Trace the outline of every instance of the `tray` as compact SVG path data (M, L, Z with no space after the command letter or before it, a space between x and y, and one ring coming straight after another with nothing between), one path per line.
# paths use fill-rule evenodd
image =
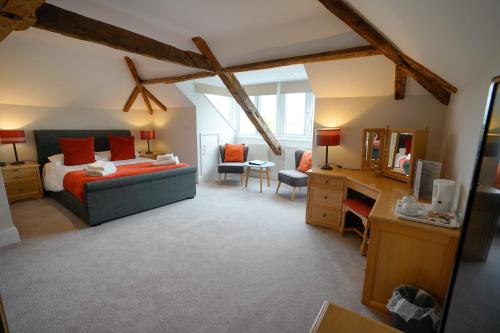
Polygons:
M429 219L427 215L431 209L431 204L420 204L422 208L422 216L411 216L405 215L402 211L402 200L397 200L395 211L396 216L401 219L433 225L439 226L452 229L460 227L456 215L452 216L449 223L445 223Z

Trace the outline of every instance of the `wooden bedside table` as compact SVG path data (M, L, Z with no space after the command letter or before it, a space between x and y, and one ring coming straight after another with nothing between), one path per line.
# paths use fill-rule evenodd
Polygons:
M38 199L43 197L43 192L39 168L39 164L27 160L24 164L14 165L8 165L1 168L5 183L6 191L9 203L24 199L33 198Z
M164 153L158 152L153 152L150 154L148 154L144 152L140 152L139 155L141 157L145 158L156 159L158 155L162 155Z

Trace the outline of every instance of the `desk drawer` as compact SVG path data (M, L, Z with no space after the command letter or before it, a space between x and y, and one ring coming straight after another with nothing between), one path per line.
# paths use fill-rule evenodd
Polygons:
M39 192L39 187L35 179L31 181L23 181L14 183L6 184L5 185L6 191L9 198L12 197L28 195L34 194L38 194Z
M315 175L311 175L311 185L314 186L323 186L332 188L337 189L343 189L344 183L344 178L334 177Z
M312 202L319 205L328 206L332 208L341 208L343 199L343 190L338 189L329 189L314 187L310 188L310 194Z
M341 216L341 209L329 208L313 204L310 204L310 223L319 225L327 227L333 229L338 230L340 226Z
M17 182L17 181L30 179L36 177L37 171L35 168L29 167L27 168L5 169L3 171L4 178L6 183L11 182Z

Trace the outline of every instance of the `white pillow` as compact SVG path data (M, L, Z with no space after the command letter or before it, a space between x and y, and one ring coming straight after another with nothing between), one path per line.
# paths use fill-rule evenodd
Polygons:
M64 163L64 155L62 154L58 154L48 157L48 159L49 161L57 165L63 165Z
M101 151L95 152L95 159L98 161L110 161L111 159L111 154L110 150L106 150L108 151Z

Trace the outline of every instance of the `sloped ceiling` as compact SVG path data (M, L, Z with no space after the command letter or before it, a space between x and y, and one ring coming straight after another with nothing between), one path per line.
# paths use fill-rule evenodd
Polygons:
M190 38L199 35L205 39L224 66L279 57L297 55L363 45L367 43L315 0L258 0L250 1L216 0L207 1L191 0L175 1L153 0L144 1L132 0L48 0L55 5L157 39L184 49L197 51ZM127 53L32 28L26 31L13 33L0 44L0 103L58 106L69 105L120 109L134 86L122 57ZM477 71L487 64L493 55L500 55L500 45L498 41L500 0L376 0L347 0L365 17L406 53L460 88ZM305 66L313 89L318 96L371 96L392 94L394 66L381 56ZM141 75L146 78L190 73L192 69L131 54ZM174 85L155 85L150 87L168 107L191 105ZM409 79L408 94L421 94L426 93ZM145 109L139 98L134 108Z

